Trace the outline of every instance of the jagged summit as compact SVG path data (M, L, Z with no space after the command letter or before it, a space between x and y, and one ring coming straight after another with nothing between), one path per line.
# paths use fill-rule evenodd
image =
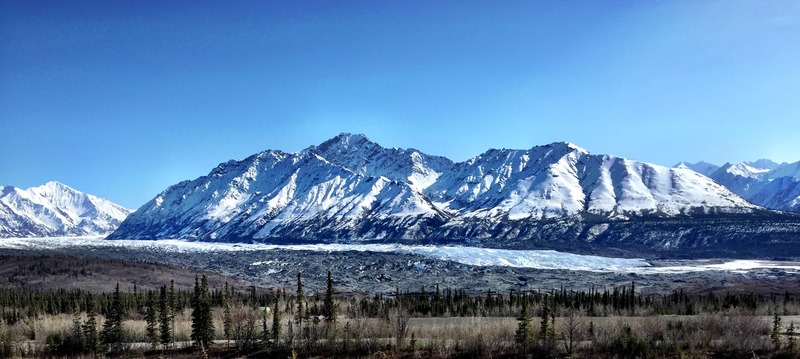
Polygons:
M348 150L351 151L366 147L371 148L379 145L377 143L373 142L366 136L362 134L354 134L343 132L338 135L324 142L317 146L312 146L309 148L316 148L323 152L326 152L332 149Z
M589 151L573 143L569 142L554 142L552 143L544 146L558 147L562 147L562 146L588 155Z
M131 211L109 201L76 190L59 182L53 181L25 190L10 186L3 186L0 197L0 237L32 237L55 236L104 235L115 230Z
M130 216L110 238L191 238L205 240L265 240L272 238L420 239L435 236L449 237L452 229L476 228L470 236L484 236L486 228L502 223L510 228L534 221L586 217L625 220L642 216L672 217L700 213L748 213L759 209L705 177L689 170L668 168L608 155L595 155L569 142L557 142L524 150L494 149L457 164L443 157L427 155L415 149L385 148L359 134L342 133L329 140L295 153L265 151L240 161L229 161L217 167L208 175L170 187Z

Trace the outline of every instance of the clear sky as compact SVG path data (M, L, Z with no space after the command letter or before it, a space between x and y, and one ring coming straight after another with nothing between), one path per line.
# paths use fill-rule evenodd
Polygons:
M216 164L271 148L295 152L344 132L363 133L383 146L412 148L462 161L491 148L527 148L556 141L570 141L594 153L606 153L669 166L681 161L735 162L763 158L792 162L800 160L800 1L258 1L74 1L0 0L0 184L26 188L55 180L135 209L173 183L207 174Z

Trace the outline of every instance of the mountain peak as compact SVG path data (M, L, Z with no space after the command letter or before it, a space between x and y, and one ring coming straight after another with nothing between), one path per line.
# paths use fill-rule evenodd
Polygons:
M552 144L557 145L564 146L572 150L575 150L584 154L590 154L588 153L590 152L585 149L570 142L563 141L561 142L556 142Z
M342 140L346 141L355 140L357 141L362 140L370 141L367 136L361 133L342 132L333 138Z
M310 147L310 149L315 149L324 153L333 151L336 152L353 152L359 149L379 147L377 143L373 142L363 134L353 134L344 132L324 142L317 146Z
M56 181L49 181L42 185L34 187L33 188L45 190L64 190L76 192L80 192L60 182Z
M27 191L31 193L35 193L41 195L52 196L56 197L63 196L83 196L84 193L74 189L62 183L55 181L50 181L42 185L29 188Z
M534 146L534 148L549 148L554 149L560 152L568 153L576 151L582 154L586 155L591 154L587 150L570 142L562 141L554 142L545 145L539 146Z

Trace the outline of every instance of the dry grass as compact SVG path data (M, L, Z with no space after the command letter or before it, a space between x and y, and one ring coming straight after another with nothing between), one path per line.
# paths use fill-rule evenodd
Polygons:
M705 357L710 353L726 353L735 357L739 353L765 353L770 351L771 318L744 312L721 315L628 317L574 317L564 316L556 318L557 338L554 351L557 355L567 355L564 335L571 324L576 329L574 357L609 357L631 343L631 337L646 345L651 354L657 357L668 357L676 352L685 357ZM385 318L340 318L335 336L320 337L316 343L296 347L328 354L351 352L372 356L389 351L408 353L415 357L451 358L456 357L493 357L506 356L516 351L514 336L517 325L516 319L507 317L439 318L411 318L408 324L408 334L400 345L396 346L396 331L392 322ZM0 324L0 357L27 356L41 356L45 354L47 337L59 333L69 333L73 328L75 317L68 315L55 315L23 320L13 325ZM252 308L236 307L233 312L240 330L238 339L247 344L238 346L238 351L260 342L260 312ZM124 332L137 350L147 349L144 320L134 317L123 322ZM190 345L191 311L185 310L176 316L175 325L176 349ZM222 310L214 310L217 339L222 339ZM286 323L292 319L287 313L283 318L283 339L287 333ZM536 334L539 330L539 318L534 318L531 328ZM800 318L787 316L784 321L786 325ZM591 338L587 331L590 321L595 329ZM98 315L99 328L104 319ZM77 318L83 322L86 318L82 316Z

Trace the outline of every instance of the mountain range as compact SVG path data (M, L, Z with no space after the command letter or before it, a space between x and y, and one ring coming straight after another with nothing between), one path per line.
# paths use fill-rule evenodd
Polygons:
M63 184L56 182L49 182L41 186L30 188L26 190L11 186L0 186L0 237L28 237L106 235L114 231L132 211L126 209L107 200L75 190Z
M362 135L345 133L296 153L268 150L238 161L223 162L206 176L172 185L135 212L56 182L25 190L10 186L0 187L0 237L108 235L108 239L183 239L217 242L267 242L271 243L348 242L452 243L508 248L548 248L593 253L618 252L689 256L704 254L755 256L800 253L800 215L786 211L800 211L800 162L791 164L763 160L718 166L704 162L679 164L669 168L609 155L595 155L571 143L559 142L523 150L493 149L459 164L443 157L428 155L415 149L385 148Z
M800 212L800 162L779 164L769 160L763 159L757 161L736 163L736 164L727 163L722 166L717 166L703 161L694 164L682 162L674 166L678 168L688 168L705 175L752 203L767 208L786 211Z
M442 243L473 243L512 248L546 247L597 252L597 248L679 250L695 248L718 251L747 251L757 247L762 251L772 243L776 249L796 242L800 228L799 216L771 211L753 204L708 177L686 167L669 168L608 155L596 155L570 143L554 143L525 150L493 149L459 164L446 158L428 155L414 149L384 148L362 135L343 133L321 144L295 153L268 150L239 161L222 163L205 176L171 186L129 216L108 239L155 239L178 238L207 241L305 242L357 242L372 241Z

